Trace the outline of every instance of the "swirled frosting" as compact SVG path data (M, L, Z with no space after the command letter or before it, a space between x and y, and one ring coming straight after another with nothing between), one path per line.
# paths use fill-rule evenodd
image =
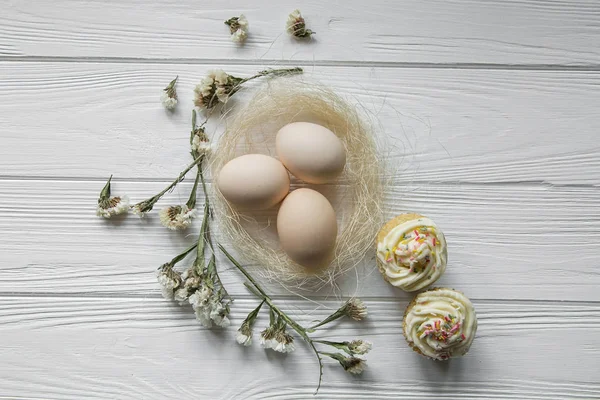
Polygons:
M451 289L437 288L419 294L408 307L404 317L404 335L411 346L425 356L438 360L443 360L453 357L461 356L467 353L475 336L477 328L477 321L474 307L468 298L460 292Z
M433 221L425 217L421 217L400 224L390 230L382 241L377 244L377 256L388 281L393 285L407 291L417 291L435 282L445 271L447 260L447 249L445 237L441 231Z

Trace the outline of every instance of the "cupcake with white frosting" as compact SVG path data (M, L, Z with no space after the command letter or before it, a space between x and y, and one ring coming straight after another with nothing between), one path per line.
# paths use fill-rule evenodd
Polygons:
M410 213L397 216L384 225L377 236L377 263L380 271L387 282L406 291L411 292L422 289L434 283L445 272L447 260L447 247L444 235L440 229L432 220L419 214Z
M403 330L404 336L412 349L422 355L435 360L444 360L465 355L469 350L475 336L477 328L477 321L474 308L470 300L461 292L446 288L435 288L418 294L409 305L404 313Z

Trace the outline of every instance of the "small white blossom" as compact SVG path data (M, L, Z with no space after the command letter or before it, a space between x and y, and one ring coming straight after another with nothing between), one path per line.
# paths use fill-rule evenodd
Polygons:
M174 290L180 286L181 282L181 276L177 272L173 270L173 266L169 264L165 264L157 271L157 280L161 287L161 291L164 298L170 300L174 300Z
M286 29L288 33L297 38L310 38L314 32L306 28L305 20L302 16L300 11L297 9L289 14L286 24Z
M179 288L181 289L177 289L174 293L174 300L178 302L180 306L181 305L188 303L189 295L187 288Z
M239 44L244 43L247 37L247 32L241 29L239 29L231 35L231 38L234 43L237 43Z
M181 230L185 229L191 225L193 219L196 215L196 209L188 209L187 205L183 205L181 206L170 206L162 209L159 213L161 224L169 229L174 230Z
M164 107L169 110L173 110L176 106L178 102L177 97L177 93L175 87L176 82L177 84L178 77L174 78L168 85L168 86L163 89L163 93L161 97L161 101Z
M342 363L342 364L347 372L354 374L360 374L365 370L367 366L366 361L358 358L352 357L347 359L347 363L346 364Z
M244 15L240 15L239 17L233 17L226 21L225 20L225 24L229 26L230 30L231 36L232 41L239 44L244 42L246 40L248 33L249 25L248 21Z
M129 200L127 196L119 197L115 196L109 198L104 201L99 201L96 212L97 216L106 218L110 218L114 215L125 213L129 212Z
M357 298L353 298L346 303L345 307L345 311L346 315L357 321L364 319L367 315L367 308L361 300Z
M274 326L270 326L261 332L260 340L260 344L263 348L267 349L271 349L276 343L274 340L275 332L276 334Z
M220 300L214 298L210 305L210 318L217 326L222 327L226 327L230 325L230 322L227 316L227 310L222 304Z
M252 342L252 338L253 334L252 329L247 321L244 321L241 326L238 330L237 332L236 339L237 343L244 346L250 346Z
M188 301L192 306L194 310L202 308L206 308L209 300L212 294L212 290L205 285L200 285L202 286L191 295L189 297ZM207 314L210 316L210 309Z
M355 340L351 342L350 342L348 346L349 350L353 353L356 354L363 355L369 352L372 348L372 343L371 343L367 341L359 340Z
M202 325L207 328L211 328L212 326L212 321L210 317L210 311L211 310L206 307L199 307L195 309L195 314L197 319L201 324Z
M293 337L285 332L277 333L274 339L271 346L275 351L283 353L289 353L295 351L295 346L293 342L294 341Z
M192 151L195 152L198 156L204 154L209 154L211 149L210 145L209 140L203 129L199 128L194 130L193 138L191 145Z
M240 331L238 331L236 336L236 340L238 344L245 346L250 346L252 342L252 336L245 335L245 334Z
M168 93L167 92L163 92L161 96L161 101L163 105L166 109L171 110L175 109L176 106L178 102L177 98L169 97Z

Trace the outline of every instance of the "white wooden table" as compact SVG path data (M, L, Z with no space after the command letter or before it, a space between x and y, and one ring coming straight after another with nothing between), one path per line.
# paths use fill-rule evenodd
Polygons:
M193 240L198 229L175 235L159 225L156 217L144 222L132 216L115 224L94 217L97 195L109 174L115 173L113 189L140 201L159 190L186 165L192 88L213 67L244 77L266 66L304 66L307 74L361 103L381 121L389 162L397 172L386 193L387 217L410 209L430 216L444 229L449 243L449 268L439 284L463 290L473 301L479 317L479 332L468 357L448 363L433 363L410 351L401 335L401 314L411 297L385 284L368 262L359 269L359 282L344 281L342 295L359 294L371 309L365 324L343 322L322 335L327 338L363 338L374 342L367 373L360 377L347 376L338 366L327 362L320 398L453 399L600 399L600 4L597 0L447 1L228 1L82 1L2 0L0 8L0 399L311 399L317 378L316 361L300 341L296 352L287 356L234 344L235 329L256 303L234 270L223 271L223 277L236 298L232 312L233 326L225 332L204 331L189 312L162 300L154 275L156 268ZM271 284L279 304L302 321L322 317L340 304L328 291L316 294L309 303ZM318 32L313 43L296 43L283 32L287 13L300 6L310 28ZM224 20L243 12L249 19L252 33L245 47L239 49L230 41ZM158 101L163 87L179 74L180 108L171 116ZM186 181L158 205L185 202L191 184ZM210 135L221 131L213 124Z

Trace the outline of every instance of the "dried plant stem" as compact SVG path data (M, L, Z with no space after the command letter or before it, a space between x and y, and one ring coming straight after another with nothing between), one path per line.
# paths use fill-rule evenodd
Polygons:
M295 330L298 334L313 350L317 358L319 365L319 379L315 394L319 391L321 385L323 373L323 363L319 352L316 348L313 340L309 337L306 329L301 326L292 319L284 312L275 305L272 300L256 281L221 244L217 244L219 248L239 271L247 278L250 283L246 282L245 285L250 290L269 306L271 311L278 315L280 317L291 327Z

